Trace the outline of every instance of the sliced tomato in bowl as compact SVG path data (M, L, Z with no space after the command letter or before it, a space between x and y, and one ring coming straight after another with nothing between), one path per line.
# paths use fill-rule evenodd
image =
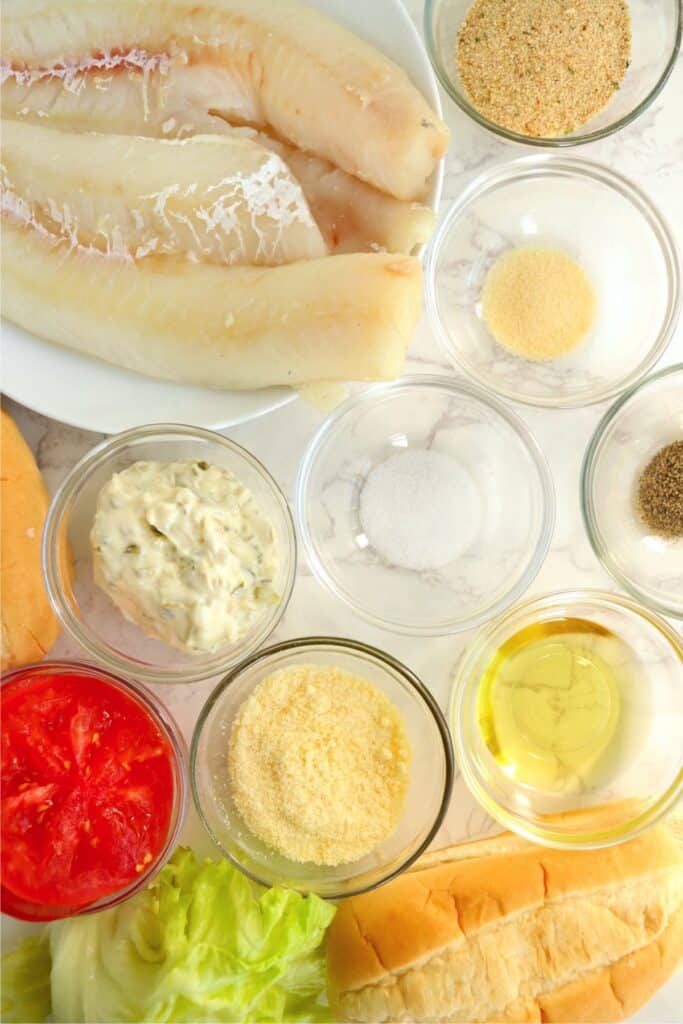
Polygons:
M76 912L130 886L149 871L167 841L176 799L177 755L160 722L138 698L97 671L63 666L58 669L31 670L30 678L14 672L2 685L2 784L0 837L2 846L2 909L17 916L46 918Z

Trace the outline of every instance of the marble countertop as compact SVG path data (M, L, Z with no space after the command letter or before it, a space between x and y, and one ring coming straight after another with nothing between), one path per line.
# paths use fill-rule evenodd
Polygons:
M579 506L579 474L583 452L608 403L572 411L538 410L516 405L516 410L541 443L553 472L557 498L557 521L551 549L527 596L555 590L588 587L616 590L616 585L599 564L584 533ZM683 61L679 61L673 75L654 105L634 124L611 138L580 148L580 156L601 161L630 177L648 193L672 226L679 242L683 237ZM350 637L388 650L415 671L446 708L454 668L472 633L440 638L417 638L386 633L364 622L318 584L300 553L294 594L283 620L271 638L273 642L301 635L324 634ZM252 422L231 428L225 432L264 462L291 500L298 464L307 443L319 425L321 416L300 400ZM444 112L453 136L446 167L442 208L443 212L467 182L487 167L520 154L522 148L505 144L472 123L444 94ZM8 401L5 408L15 417L37 458L51 492L70 468L101 436L68 427ZM446 842L498 830L469 794L461 778L457 778L448 819L438 840ZM213 681L198 684L162 687L164 697L189 737L198 711L211 690ZM437 346L423 314L408 360L407 372L455 372ZM683 975L678 975L633 1020L663 1024L679 1020L683 997ZM683 360L683 322L658 367ZM208 843L192 810L184 837L208 851ZM63 638L53 654L78 658L80 650ZM422 0L407 0L407 8L421 26ZM4 938L9 941L18 930L3 921Z

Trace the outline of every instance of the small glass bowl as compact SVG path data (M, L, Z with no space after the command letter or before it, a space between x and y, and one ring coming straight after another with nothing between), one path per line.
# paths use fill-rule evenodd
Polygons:
M43 572L48 596L62 627L91 655L115 671L127 672L145 681L159 683L199 681L223 673L261 645L277 625L287 606L295 580L296 542L291 514L285 497L266 469L253 455L222 435L203 429L182 425L160 424L132 429L101 442L74 466L53 498L44 526L42 545ZM135 624L128 621L94 581L90 535L99 492L112 475L139 461L172 461L201 460L229 469L252 493L258 505L273 524L280 553L280 568L274 586L281 599L259 618L239 642L208 655L187 654L147 635Z
M681 11L679 0L659 0L655 4L629 3L632 37L631 62L623 81L609 104L586 123L567 135L547 138L528 136L507 129L484 117L468 100L460 83L457 66L456 47L460 27L474 0L426 0L423 25L429 56L439 81L452 100L475 122L505 140L540 147L567 147L595 141L616 132L636 119L656 98L673 70L681 44Z
M667 347L678 320L680 304L680 271L675 242L667 224L649 199L631 182L606 167L583 160L548 154L527 156L495 167L475 179L452 205L432 241L426 257L426 306L433 330L454 364L472 379L505 398L535 406L563 408L586 406L613 397L632 385L651 368ZM538 362L519 358L497 343L483 320L482 289L489 270L504 252L520 246L549 246L567 252L584 268L594 288L597 304L595 319L585 339L573 352L552 361Z
M467 382L441 377L422 375L370 387L343 404L326 419L310 443L300 466L295 503L298 530L310 564L319 581L365 619L381 628L418 635L446 635L476 626L497 614L524 593L543 563L553 533L555 508L552 479L543 454L524 424L503 404ZM371 545L364 532L359 513L361 492L371 471L395 453L423 449L444 453L457 462L462 479L470 484L462 497L468 527L462 550L451 563L437 570L421 571L400 567L384 559Z
M208 833L226 857L256 882L266 885L286 885L300 892L314 892L323 898L336 899L362 893L386 882L410 866L428 846L439 829L448 807L454 776L453 748L446 722L432 695L410 670L383 651L349 640L325 637L312 637L288 641L257 653L233 671L215 688L199 716L191 744L191 784L195 804ZM237 711L259 683L274 672L296 665L332 666L365 679L382 691L403 717L412 751L409 788L403 815L395 832L362 860L334 867L292 862L271 849L248 830L233 803L227 766L228 736Z
M128 886L97 901L75 910L65 907L52 907L49 913L44 905L34 905L17 899L3 890L2 912L21 920L37 922L54 920L97 912L118 905L148 885L166 863L178 841L183 824L187 805L187 749L179 727L166 707L150 690L134 681L116 676L93 665L69 661L45 660L45 661L15 669L2 676L2 687L29 685L34 678L60 672L96 678L105 684L121 691L143 708L168 741L172 756L173 780L173 798L167 837L156 858Z
M677 364L648 377L611 407L599 424L585 454L581 479L581 500L584 523L592 547L603 565L618 583L650 608L663 614L683 619L683 537L663 537L652 533L637 513L636 498L640 474L661 448L675 441L683 441L683 364Z
M648 612L629 597L588 590L550 594L521 604L479 632L464 655L456 674L451 695L450 718L458 764L469 789L486 812L507 828L547 847L587 849L617 844L634 837L671 811L683 792L683 645L680 636L662 619ZM552 794L515 781L494 758L483 739L478 719L478 700L482 677L503 643L526 627L536 627L540 637L546 624L569 618L586 620L613 633L627 654L620 667L634 683L620 692L622 731L615 765L608 776L571 794Z

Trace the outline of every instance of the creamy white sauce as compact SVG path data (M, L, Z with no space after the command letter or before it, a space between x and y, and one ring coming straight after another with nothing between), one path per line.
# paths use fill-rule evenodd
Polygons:
M193 653L210 653L242 638L267 607L280 600L273 586L280 562L272 523L262 513L252 493L228 470L202 462L139 462L114 475L99 493L91 537L95 583L103 589L126 618L140 626L146 634Z

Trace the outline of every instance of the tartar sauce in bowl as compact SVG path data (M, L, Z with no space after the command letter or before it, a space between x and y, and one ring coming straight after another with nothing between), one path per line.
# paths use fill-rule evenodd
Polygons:
M274 527L261 510L250 490L229 470L200 461L156 462L137 462L111 477L99 493L91 535L94 579L129 621L136 623L146 633L188 653L209 653L239 641L268 607L281 599L272 586L281 562Z

